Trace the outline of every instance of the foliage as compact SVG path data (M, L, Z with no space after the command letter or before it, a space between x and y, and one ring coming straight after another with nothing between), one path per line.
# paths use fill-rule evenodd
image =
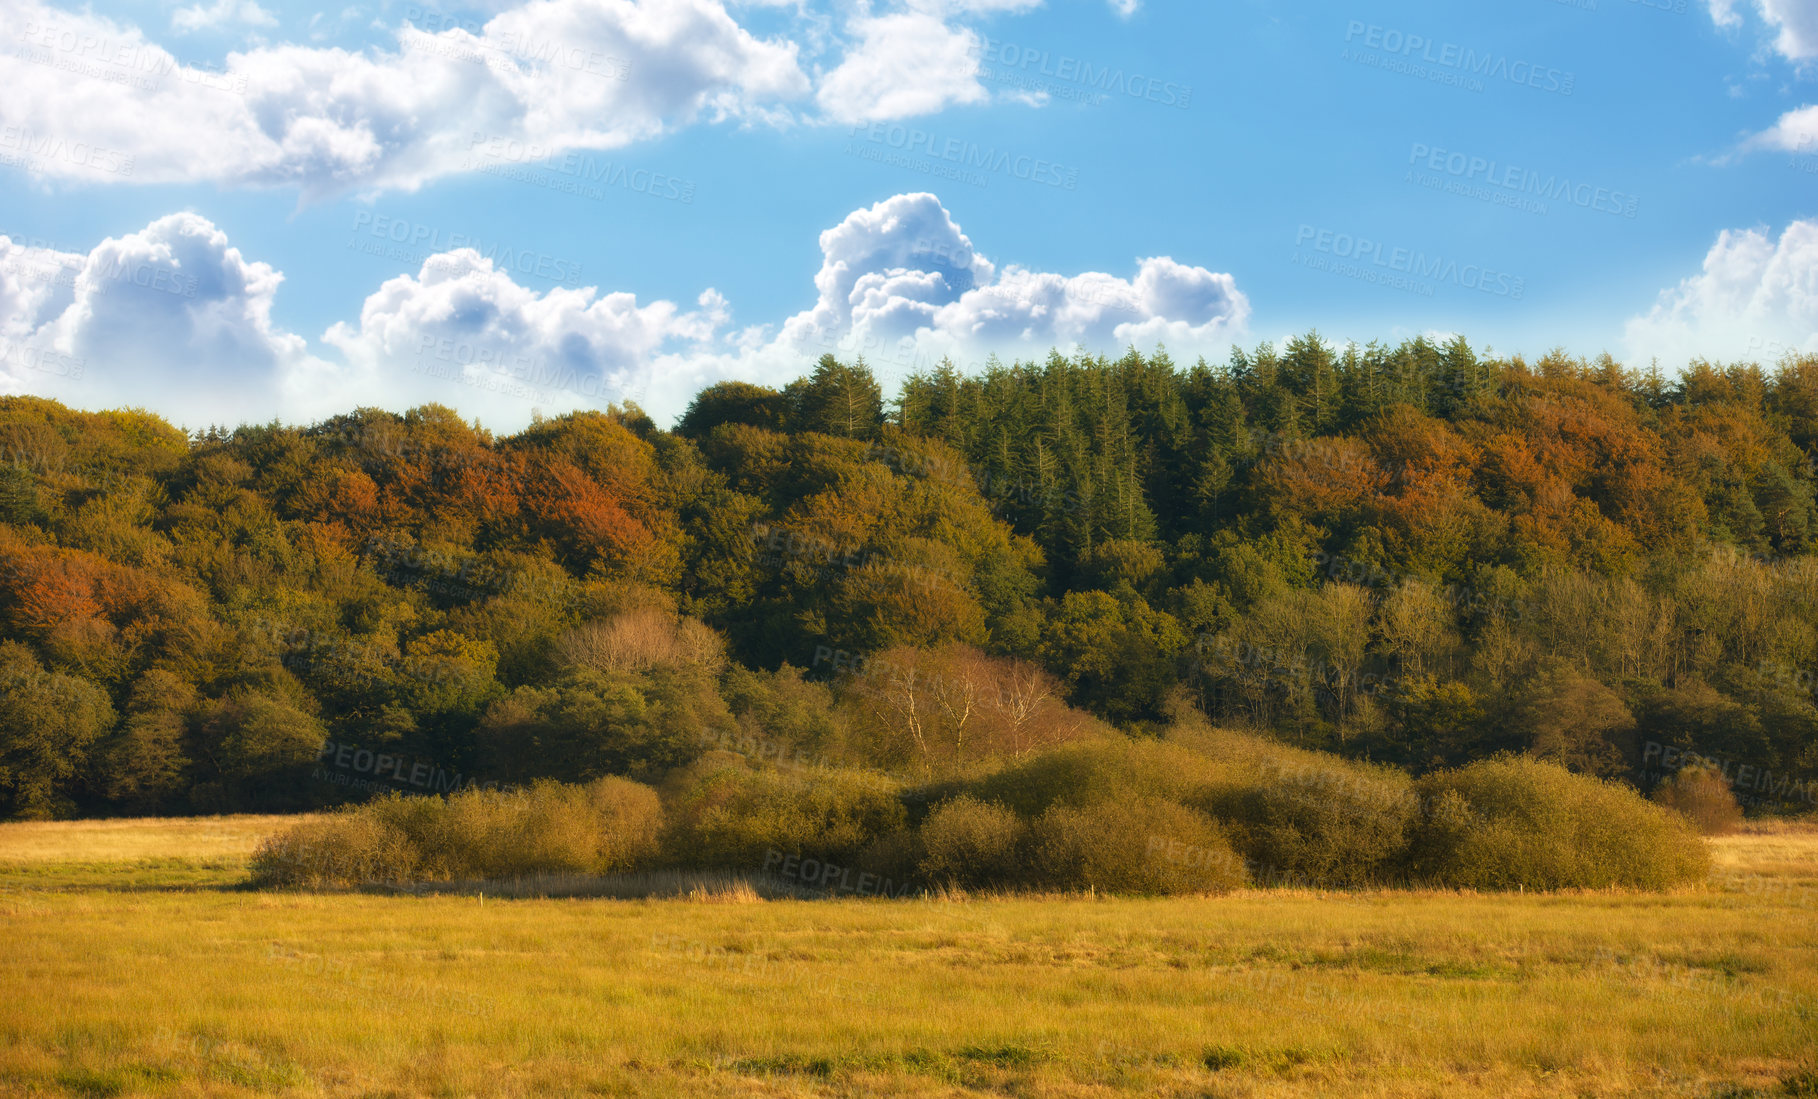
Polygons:
M1427 811L1412 845L1410 868L1415 879L1450 886L1496 889L1521 887L1539 889L1622 887L1660 889L1702 878L1709 872L1708 853L1684 819L1643 799L1632 789L1568 772L1554 764L1506 756L1428 775L1417 785Z
M143 411L80 412L37 397L0 397L0 628L8 642L0 814L54 815L318 808L398 785L310 764L325 739L493 782L631 775L654 783L720 747L963 783L1108 730L1160 736L1190 709L1297 744L1428 774L1510 751L1644 787L1661 746L1720 762L1751 814L1808 808L1818 773L1818 358L1761 366L1692 362L1677 379L1554 353L1535 361L1480 355L1461 339L1338 347L1312 333L1188 365L1157 352L929 369L887 395L864 364L826 357L781 389L727 382L703 391L672 432L632 407L571 413L498 437L441 408L360 409L313 426L249 425L188 435ZM1379 876L1395 822L1357 817L1361 846L1325 868L1290 851L1365 809L1300 804L1283 790L1250 794L1231 839L1249 856L1310 874ZM1163 800L1200 796L1216 782L1158 785Z
M268 839L252 860L254 883L271 888L355 887L433 881L497 879L554 873L593 874L633 869L646 863L656 851L662 811L656 791L621 778L605 778L580 786L544 783L509 793L472 789L441 797L388 796L292 828Z
M917 836L922 853L917 868L921 878L938 886L969 888L1000 886L1018 880L1021 870L1019 857L1024 828L1017 815L1004 807L961 795L938 805L923 822Z
M1043 888L1157 895L1224 892L1247 882L1242 863L1216 826L1207 817L1178 803L1159 799L1105 801L1088 809L1056 803L1030 824L1027 845L1030 883Z
M1719 772L1707 766L1694 765L1678 769L1673 776L1660 784L1650 796L1653 801L1686 817L1700 833L1707 835L1721 835L1736 831L1742 820L1742 812L1728 780Z
M725 869L757 873L786 856L852 865L869 844L905 825L907 817L895 782L871 774L827 768L792 770L753 768L726 753L712 753L694 765L670 777L664 798L668 816L663 855L669 865L693 869Z

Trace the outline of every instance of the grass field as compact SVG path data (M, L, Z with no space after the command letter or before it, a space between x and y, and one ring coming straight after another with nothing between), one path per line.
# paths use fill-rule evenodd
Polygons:
M1246 892L1214 899L1015 898L773 901L484 899L471 895L273 895L244 889L246 854L283 817L201 820L0 825L0 1093L74 1095L1118 1095L1815 1095L1818 1079L1818 827L1774 826L1716 840L1713 883L1673 895Z

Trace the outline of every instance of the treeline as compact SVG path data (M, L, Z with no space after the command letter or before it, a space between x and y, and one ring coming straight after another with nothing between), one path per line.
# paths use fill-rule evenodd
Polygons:
M981 774L1070 742L1163 734L1192 710L1287 741L1425 773L1511 752L1648 788L1689 761L1713 765L1753 811L1804 811L1818 798L1818 558L1818 358L1764 368L1694 363L1676 378L1553 354L1537 362L1478 357L1463 340L1334 349L1314 335L1182 369L1161 353L939 370L911 378L890 401L864 365L826 360L782 390L729 382L703 391L672 431L632 407L566 415L499 438L442 409L363 410L310 427L244 426L190 436L140 411L79 412L33 397L0 399L0 814L19 816L310 808L371 795L623 776L653 785L717 752L939 781Z

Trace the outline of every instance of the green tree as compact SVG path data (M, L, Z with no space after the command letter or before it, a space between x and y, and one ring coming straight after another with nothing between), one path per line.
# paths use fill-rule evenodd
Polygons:
M855 364L843 364L829 354L822 357L810 378L790 384L785 395L791 400L793 409L790 421L795 430L810 431L852 439L872 439L884 421L882 392L873 374L861 359Z
M30 650L16 642L0 642L0 813L10 818L47 819L73 812L91 749L114 723L115 714L104 691L86 680L45 670Z

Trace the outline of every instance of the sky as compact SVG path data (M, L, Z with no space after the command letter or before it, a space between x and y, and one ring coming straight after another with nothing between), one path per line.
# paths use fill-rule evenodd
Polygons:
M183 425L313 421L363 406L446 405L494 430L516 430L536 416L633 401L667 424L703 386L730 379L781 386L825 354L866 359L887 387L946 358L965 371L1020 357L1165 349L1179 364L1314 330L1336 344L1461 332L1483 353L1537 357L1555 348L1675 372L1696 358L1769 364L1818 344L1818 0L1509 0L1505 3L1118 0L485 0L478 6L379 1L324 12L273 0L0 0L0 396L37 393L86 409L145 406Z

